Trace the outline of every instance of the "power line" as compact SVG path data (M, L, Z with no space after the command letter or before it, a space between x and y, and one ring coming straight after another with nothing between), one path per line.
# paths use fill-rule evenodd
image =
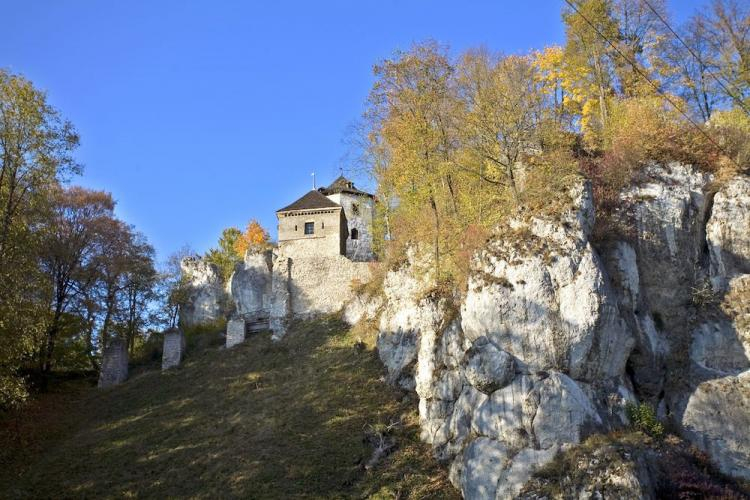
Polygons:
M675 37L704 68L709 68L694 51L657 11L648 0L642 0L647 6ZM707 70L708 75L712 77L721 87L726 93L730 97L741 107L746 114L750 115L750 111L745 105L740 98L727 88L721 80L712 72Z
M585 16L578 9L571 0L564 0L567 5L577 14L605 41L627 62L631 65L636 72L643 78L668 102L695 128L707 139L715 146L718 151L722 153L736 166L741 169L741 168L725 150L701 127L686 113L665 93L637 66L637 64L630 59Z

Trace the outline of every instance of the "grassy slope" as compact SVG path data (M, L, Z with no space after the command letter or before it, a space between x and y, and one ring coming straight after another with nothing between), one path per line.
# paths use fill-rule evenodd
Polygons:
M355 346L354 335L333 318L299 325L283 342L273 343L264 333L231 350L211 348L193 353L181 367L171 372L145 371L118 388L101 391L88 387L46 397L24 411L19 429L6 418L0 440L5 451L0 453L0 497L184 497L220 498L367 497L456 498L456 493L447 482L446 471L431 459L428 448L419 441L413 404L379 380L383 371L371 347ZM369 425L385 424L400 418L404 423L395 433L399 449L368 472L364 466L373 451L363 436Z

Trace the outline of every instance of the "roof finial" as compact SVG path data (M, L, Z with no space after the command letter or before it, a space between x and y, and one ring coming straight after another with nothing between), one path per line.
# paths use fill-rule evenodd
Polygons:
M339 167L340 172L340 176L343 177L344 173L343 165Z
M315 172L312 172L311 175L312 175L313 185L313 190L317 189L316 188L315 176Z

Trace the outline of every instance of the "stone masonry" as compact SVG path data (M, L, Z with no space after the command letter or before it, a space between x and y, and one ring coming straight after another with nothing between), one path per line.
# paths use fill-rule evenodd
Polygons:
M229 348L244 342L246 331L246 324L244 319L240 318L234 318L227 321L226 336L226 347Z
M165 332L163 346L162 370L167 370L179 366L184 356L185 350L185 337L182 331L178 329L172 329Z
M104 350L98 384L98 387L104 388L120 384L128 379L128 354L127 343L122 339L118 338L114 338Z

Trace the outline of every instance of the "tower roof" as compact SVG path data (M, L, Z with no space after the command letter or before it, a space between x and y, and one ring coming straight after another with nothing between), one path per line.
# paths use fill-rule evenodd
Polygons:
M276 211L281 212L301 210L306 210L330 208L341 208L341 206L328 198L318 190L311 190L299 199L287 206Z
M328 187L320 188L319 190L322 194L327 195L342 193L346 193L374 197L373 195L364 191L358 189L354 186L353 182L341 175L331 183Z

